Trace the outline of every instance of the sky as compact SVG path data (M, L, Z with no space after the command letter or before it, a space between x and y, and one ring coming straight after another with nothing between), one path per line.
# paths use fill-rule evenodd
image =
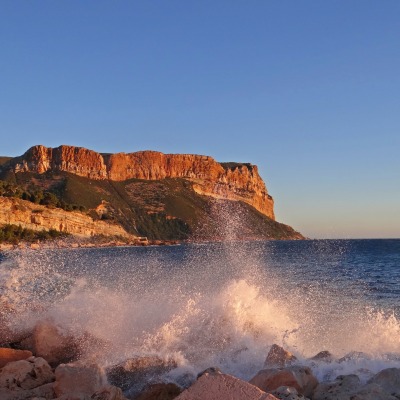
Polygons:
M290 225L310 238L400 238L400 2L396 0L312 0L229 0L144 0L140 1L66 0L0 0L0 156L18 156L37 143L52 147L66 144L85 147L101 152L131 152L150 149L168 153L208 154L219 161L250 162L257 165L270 193L274 198L277 220Z

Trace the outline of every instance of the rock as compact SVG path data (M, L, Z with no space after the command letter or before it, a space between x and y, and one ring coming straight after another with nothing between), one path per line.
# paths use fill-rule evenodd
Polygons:
M219 163L211 157L199 155L177 154L165 154L154 151L141 151L133 153L102 154L83 148L63 145L56 148L49 148L39 145L30 148L25 154L10 161L9 168L16 173L21 172L32 172L41 174L47 171L63 171L91 179L101 180L124 181L129 179L160 180L166 178L184 178L194 182L193 188L199 194L234 200L240 200L246 202L271 219L275 219L273 208L274 202L258 172L257 166L245 163Z
M297 359L295 356L281 347L273 343L270 350L264 363L264 367L272 368L273 367L283 368L284 367L293 364Z
M328 363L332 362L334 359L333 355L328 351L322 351L320 352L311 358L310 359L310 360L315 361L320 361Z
M91 397L91 400L126 400L126 399L123 394L121 389L114 386L109 385L99 391L95 392Z
M279 399L292 400L306 400L306 399L303 395L299 395L296 389L292 387L285 386L281 386L272 392L273 395Z
M32 357L32 352L23 350L16 350L9 348L0 348L0 368L4 367L7 363L20 360L25 360L30 357Z
M381 371L370 379L368 383L376 384L382 387L383 390L387 393L395 396L400 397L400 368L389 368Z
M22 199L3 197L0 196L0 222L5 224L5 222L16 225L21 225L21 227L38 231L54 229L58 231L89 238L95 235L113 236L116 235L129 239L135 239L135 236L131 235L121 226L109 221L95 220L90 216L80 212L72 211L66 211L60 208L50 208L46 206L33 203ZM18 248L24 248L24 244L20 244Z
M205 370L201 372L197 375L197 379L201 377L202 375L207 374L212 375L216 374L220 374L223 372L217 367L210 367Z
M22 360L11 362L9 363L0 370L0 387L13 390L26 389L32 389L54 381L55 376L49 364L42 358L31 357L27 360Z
M371 383L371 384L366 385L359 391L355 394L356 395L351 396L351 400L398 400L398 397L393 396L384 391L382 387L376 384Z
M74 340L74 338L62 332L61 328L57 326L54 322L47 320L45 321L40 321L35 327L33 333L33 350L36 355L44 358L54 367L62 363L66 363L75 360L78 354L78 348Z
M55 398L55 394L53 388L54 383L49 383L30 390L21 390L23 389L13 390L4 388L0 388L0 399L3 400L47 400Z
M324 383L320 383L316 388L313 395L313 400L350 400L352 396L356 394L361 388L360 378L356 375L352 374L353 375L341 375L337 377L335 381L331 382Z
M358 352L354 351L347 354L343 357L338 360L339 363L346 362L353 360L361 360L359 359L370 360L371 358L372 357L368 354L363 352Z
M172 383L160 383L151 385L139 394L139 396L135 397L135 400L171 400L176 398L182 391L178 386Z
M293 366L283 369L265 369L258 372L249 382L262 390L270 392L282 386L287 386L295 388L299 394L309 397L313 392L319 383L309 367L299 366Z
M150 376L157 375L167 372L177 366L176 362L173 360L165 360L155 356L146 356L144 357L140 357L129 359L122 363L107 369L107 378L111 384L119 387L124 391L128 390L140 381L143 382L149 379Z
M258 400L276 400L277 398L271 394L266 393L250 383L246 382L227 374L208 374L206 373L199 378L194 384L180 394L175 400Z
M95 393L104 389L106 385L104 375L102 370L97 364L85 365L78 363L74 363L70 364L62 364L57 367L55 371L56 383L55 381L54 389L57 397L66 396L70 397L77 396L91 396Z

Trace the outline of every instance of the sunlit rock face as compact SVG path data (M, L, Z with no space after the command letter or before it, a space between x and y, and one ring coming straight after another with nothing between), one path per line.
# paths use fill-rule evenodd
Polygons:
M11 161L10 166L14 172L28 172L43 173L49 171L62 171L97 180L108 179L115 181L123 181L129 179L161 180L167 178L183 178L192 182L194 190L200 194L217 198L244 201L268 217L275 219L273 207L274 205L272 197L268 194L266 186L259 174L257 166L251 164L227 163L220 163L208 156L181 154L165 154L153 151L144 151L132 153L102 154L83 148L65 145L55 148L49 148L39 145L31 148L22 156Z
M117 235L129 239L134 237L128 233L120 226L109 222L99 221L94 221L90 216L77 212L65 211L59 208L50 208L19 199L3 197L0 197L0 223L16 225L25 228L38 231L51 229L83 237L91 237L96 235L113 236Z

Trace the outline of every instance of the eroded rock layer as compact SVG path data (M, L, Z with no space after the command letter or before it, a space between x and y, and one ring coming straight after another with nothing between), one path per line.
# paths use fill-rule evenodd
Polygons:
M64 232L83 237L89 237L97 235L112 236L119 236L130 239L134 236L126 232L121 226L107 222L99 221L94 221L90 216L77 212L68 212L58 208L53 209L26 201L14 198L0 197L0 222L3 224L10 224L37 231L53 229L60 232Z
M39 145L31 148L22 156L11 160L5 167L11 169L14 173L25 172L44 173L48 171L64 171L88 178L98 180L124 181L128 179L160 180L166 178L183 178L192 182L194 189L197 193L217 198L243 201L252 206L269 218L274 219L273 198L268 194L265 184L259 174L257 166L251 164L227 163L220 163L208 156L180 154L165 154L153 151L143 151L132 153L102 154L83 148L64 145L56 148L49 148Z

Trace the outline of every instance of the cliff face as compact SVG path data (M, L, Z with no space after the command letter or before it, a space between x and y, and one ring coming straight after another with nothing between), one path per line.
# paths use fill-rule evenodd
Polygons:
M15 173L22 172L32 172L41 174L48 171L64 171L88 178L98 180L124 181L128 179L161 180L165 178L183 178L192 182L194 190L198 193L216 198L232 200L240 200L252 206L263 214L274 220L273 199L268 193L265 185L258 173L257 166L249 164L220 164L211 157L196 155L167 154L151 151L144 151L133 153L101 154L84 148L69 146L62 146L55 148L49 148L39 145L31 148L22 156L12 160L8 163L7 168L11 168Z
M64 232L83 237L90 237L95 235L114 236L121 236L129 239L133 238L133 235L128 234L121 226L101 221L94 221L91 217L78 212L68 212L58 208L52 209L26 201L14 198L0 197L0 221L4 224L8 224L19 225L23 228L40 231L44 229L47 230L53 229L62 232Z

